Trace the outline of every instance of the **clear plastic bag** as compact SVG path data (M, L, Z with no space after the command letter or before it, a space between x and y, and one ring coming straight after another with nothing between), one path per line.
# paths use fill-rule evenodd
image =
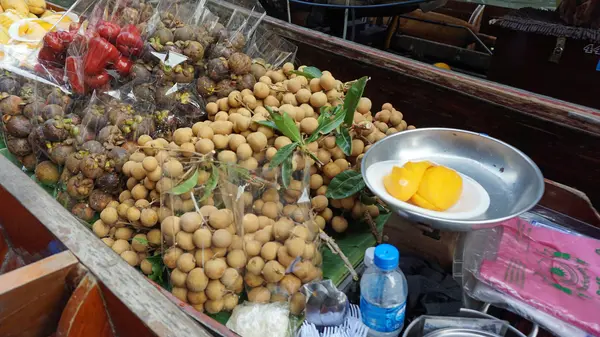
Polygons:
M297 46L273 32L262 27L258 27L255 33L247 44L245 52L248 55L256 62L262 62L266 68L280 68L287 62L294 63L295 57L297 50Z
M262 304L245 302L234 310L232 315L228 321L226 326L241 336L248 337L259 337L263 336L280 337L288 337L293 336L293 329L290 329L289 310L284 304L278 303Z
M528 213L523 216L506 221L496 227L469 233L466 238L463 270L466 276L463 280L466 291L473 298L509 309L539 324L558 336L565 337L590 335L600 335L596 312L600 304L596 293L600 290L600 286L596 281L600 275L600 257L598 253L599 241L572 232L546 219Z

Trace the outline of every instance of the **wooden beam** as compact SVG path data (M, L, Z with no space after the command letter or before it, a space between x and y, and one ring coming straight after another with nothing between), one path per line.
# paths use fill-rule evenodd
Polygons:
M100 240L88 229L80 223L65 209L31 179L5 158L0 155L0 185L11 194L76 256L79 260L147 326L160 336L178 336L187 337L191 336L206 337L211 335L201 327L151 285L143 275L130 266Z
M79 262L71 253L67 251L43 259L0 276L0 336L7 337L44 337L50 335L55 330L66 299L68 295L65 279L70 270Z

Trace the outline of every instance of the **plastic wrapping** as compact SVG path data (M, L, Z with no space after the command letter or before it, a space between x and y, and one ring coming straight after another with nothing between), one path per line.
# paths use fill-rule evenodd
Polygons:
M260 62L267 68L280 68L287 62L294 63L295 57L297 50L297 46L273 32L261 27L258 27L255 33L247 44L245 52L248 55L256 62Z
M469 233L465 242L465 258L463 269L468 277L464 277L464 286L469 295L478 300L507 308L537 323L558 336L565 337L593 335L600 335L597 312L600 307L600 302L598 298L600 269L600 242L565 229L543 218L530 214L506 221L494 228Z
M264 336L277 337L293 337L293 330L289 330L289 309L284 305L280 303L262 304L245 302L234 310L232 315L228 321L226 326L241 336L248 337L260 337Z

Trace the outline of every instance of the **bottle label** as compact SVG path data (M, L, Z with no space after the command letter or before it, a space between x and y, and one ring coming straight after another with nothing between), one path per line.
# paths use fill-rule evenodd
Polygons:
M360 301L360 309L363 322L370 328L379 332L392 332L400 329L403 325L405 317L405 313L406 301L400 305L389 308L384 308L376 306L370 303L361 296Z

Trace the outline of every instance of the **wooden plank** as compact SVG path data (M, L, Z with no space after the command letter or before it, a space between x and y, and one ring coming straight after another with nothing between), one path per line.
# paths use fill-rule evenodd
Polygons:
M54 332L68 293L65 283L66 274L79 262L70 252L63 252L10 272L0 276L0 336L7 337L15 336L24 337L44 337Z
M89 272L79 283L69 299L60 319L56 333L56 337L115 337L109 316L105 307L100 288L96 279Z
M105 305L109 315L116 334L118 336L134 336L139 337L156 336L149 327L145 326L133 313L126 308L122 301L121 301L104 285L100 283L100 288L104 299Z
M264 20L265 28L298 44L300 49L308 47L312 51L319 49L326 52L327 57L321 59L326 62L333 55L344 58L343 66L345 70L351 70L359 61L370 66L385 68L390 76L396 77L409 77L414 81L426 81L429 85L429 92L433 95L434 85L455 91L457 95L466 95L511 109L559 123L562 125L584 130L600 136L600 111L595 109L578 105L544 96L470 76L437 68L430 65L335 37L306 28L295 25L267 16ZM250 13L246 9L224 2L212 0L208 4L222 9L237 10L243 13ZM344 72L335 72L337 76L344 77ZM370 73L363 73L373 77L374 82L371 86L378 80ZM349 67L348 60L352 60L352 67ZM309 62L303 60L306 64L317 65Z
M121 300L126 307L130 310L159 336L194 336L205 337L210 336L207 332L152 286L143 275L130 266L100 240L94 234L75 219L72 215L28 177L5 158L0 158L0 183L3 189L14 196L21 206L25 208L51 232L104 284Z

